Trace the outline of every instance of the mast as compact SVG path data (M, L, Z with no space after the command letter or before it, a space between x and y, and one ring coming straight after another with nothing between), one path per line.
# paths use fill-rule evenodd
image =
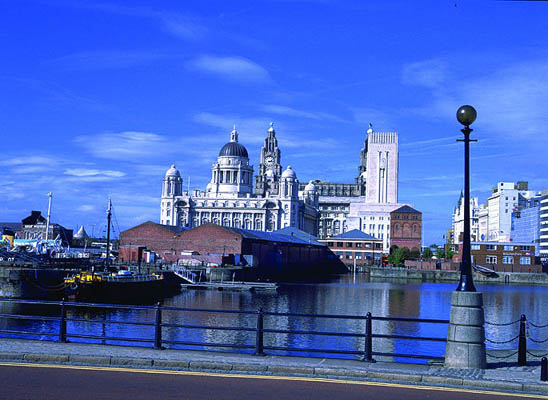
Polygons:
M45 238L46 242L47 242L49 234L50 216L51 214L52 193L50 191L48 194L49 199L48 206L48 210L46 228L46 234Z
M111 219L112 211L111 213L112 205L111 200L109 197L107 212L107 243L106 256L105 269L108 269L110 260L110 231Z

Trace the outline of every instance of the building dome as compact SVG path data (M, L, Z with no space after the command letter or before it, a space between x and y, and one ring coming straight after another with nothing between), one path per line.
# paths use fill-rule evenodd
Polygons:
M315 191L316 189L315 185L314 185L313 181L309 181L309 183L305 186L304 190L307 191Z
M230 142L225 144L221 149L219 153L219 157L224 156L233 156L249 158L248 153L245 147L239 143L235 141L234 142Z
M288 166L286 170L282 173L282 178L291 178L295 179L297 178L296 174L293 170L291 166Z
M170 170L169 168L166 172L166 177L172 176L179 177L180 177L180 172L176 169L175 165L171 165Z

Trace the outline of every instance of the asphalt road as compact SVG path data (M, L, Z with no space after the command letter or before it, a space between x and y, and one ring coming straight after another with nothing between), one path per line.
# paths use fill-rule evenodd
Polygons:
M132 400L149 399L256 399L264 400L275 399L321 400L348 399L373 399L382 400L399 399L414 400L437 399L452 400L481 399L523 399L523 396L440 388L436 390L404 385L298 378L268 377L196 373L152 370L132 370L89 367L55 366L11 364L0 364L0 399L20 400L29 399L83 400L88 399L128 399Z

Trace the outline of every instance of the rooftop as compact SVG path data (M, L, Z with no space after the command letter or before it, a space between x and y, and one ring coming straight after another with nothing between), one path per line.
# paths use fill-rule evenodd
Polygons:
M375 237L365 233L357 229L352 230L339 235L331 237L331 239L357 239L376 240L382 240Z

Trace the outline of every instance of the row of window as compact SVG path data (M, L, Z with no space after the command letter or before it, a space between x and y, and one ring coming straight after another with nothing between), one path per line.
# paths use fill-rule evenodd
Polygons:
M514 251L514 247L519 247L520 252L521 251L529 251L531 246L525 245L516 246L512 245L500 245L489 244L485 245L486 250L497 250L498 246L502 246L504 251ZM482 245L478 244L471 244L471 250L480 250Z
M413 215L410 219L409 216L410 215L405 215L401 216L401 218L400 217L400 215L395 215L394 218L395 219L403 219L408 220L406 219L418 220L418 216L417 215Z
M344 248L342 247L351 248L373 248L373 244L376 249L382 248L382 243L362 242L336 242L336 249L337 248ZM327 246L330 247L335 247L334 244L335 242L327 242Z
M514 257L512 256L503 256L502 260L503 264L514 264ZM486 256L486 264L497 264L498 258L497 260L497 256ZM520 257L520 262L518 262L522 265L530 265L531 263L531 257Z
M376 253L356 252L355 253L349 252L336 252L337 255L342 259L352 260L353 259L360 260L365 259L369 260L373 258L377 260L380 259L380 253Z

